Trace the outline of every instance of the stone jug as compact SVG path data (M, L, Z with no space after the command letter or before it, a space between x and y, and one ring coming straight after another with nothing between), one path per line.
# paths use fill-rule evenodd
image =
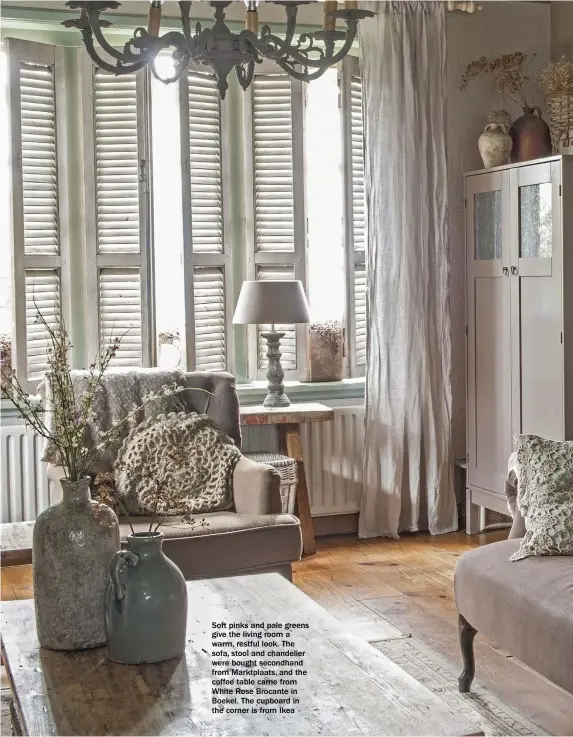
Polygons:
M485 128L478 141L478 148L485 168L489 168L497 166L501 166L509 163L509 158L513 143L506 126L500 123L489 123Z
M116 552L110 566L110 580L106 600L106 622L109 658L116 662L128 664L155 663L178 657L185 653L187 612L187 590L185 580L179 568L164 555L162 548L163 534L159 532L130 533L127 537L127 550Z
M542 119L540 107L522 109L524 114L514 121L509 132L513 141L511 156L511 162L522 162L552 155L552 146L550 130L548 124Z
M105 504L90 500L90 477L78 481L60 480L63 496L62 502L43 511L36 520L33 533L33 580L38 639L41 647L57 650L74 650L105 646L106 636L104 608L110 562L120 544L119 525L115 513Z

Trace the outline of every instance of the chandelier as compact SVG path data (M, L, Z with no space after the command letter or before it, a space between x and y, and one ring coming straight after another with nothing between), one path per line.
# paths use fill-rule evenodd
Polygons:
M252 81L256 65L266 59L274 60L279 67L295 79L308 82L318 78L330 67L342 60L348 53L356 36L359 20L373 16L372 12L358 9L356 0L344 2L344 9L338 9L338 3L327 0L324 4L324 22L322 30L311 33L299 33L295 41L298 6L308 4L315 0L266 0L272 4L285 6L286 28L284 38L273 34L269 25L263 25L258 33L258 0L245 0L246 10L245 29L234 34L225 23L225 10L232 1L210 0L208 4L214 9L214 25L205 28L199 21L192 26L190 15L192 2L179 2L182 30L159 35L163 0L151 0L147 28L138 27L121 51L106 40L102 29L112 26L111 22L100 18L100 13L118 8L121 4L115 1L97 2L71 0L66 6L81 11L79 18L64 21L63 26L79 28L87 51L97 67L116 75L131 74L149 64L153 75L165 83L175 82L191 62L209 69L215 74L220 95L224 98L228 87L227 76L234 69L242 89L247 89ZM157 69L157 56L170 48L174 72L167 77L160 76ZM336 28L337 18L346 23L343 31Z

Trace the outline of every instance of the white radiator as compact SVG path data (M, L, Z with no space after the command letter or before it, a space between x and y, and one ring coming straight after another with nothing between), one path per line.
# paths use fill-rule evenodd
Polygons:
M32 520L52 503L51 495L52 490L46 474L45 465L40 459L42 451L43 439L31 430L27 430L24 425L17 424L13 425L8 424L2 426L0 430L1 451L0 455L1 471L1 522L11 522Z
M364 418L363 406L347 406L324 401L334 408L335 418L333 422L310 423L302 426L303 453L311 506L313 516L351 513L359 510L362 479L362 459L364 432L363 426ZM262 450L278 453L278 442L276 433L267 426L242 427L243 439L243 451L248 452Z
M342 406L338 404L333 406L335 413L334 421L304 425L302 434L304 458L312 512L314 516L349 513L358 511L361 489L363 434L363 406ZM6 424L1 427L1 522L10 522L32 520L52 502L52 491L46 475L45 465L40 459L43 440L20 424ZM275 428L261 427L243 427L243 451L265 450L277 453L278 445Z

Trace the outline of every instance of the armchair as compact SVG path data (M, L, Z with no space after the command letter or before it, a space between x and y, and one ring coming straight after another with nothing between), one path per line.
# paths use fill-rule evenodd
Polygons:
M187 580L260 572L278 571L290 580L292 575L291 563L301 558L302 545L299 521L296 517L282 513L280 490L280 476L273 467L242 457L235 467L233 478L233 510L204 514L209 525L192 527L177 519L162 529L165 536L163 549L167 556L178 565ZM158 383L182 383L188 388L206 389L206 391L188 391L176 396L189 411L205 413L240 446L241 442L238 399L235 388L235 378L229 374L197 372L185 374L143 369L136 372L108 372L104 388L108 401L122 401L125 393L126 375L136 382L139 391L145 386L157 387ZM59 480L64 475L61 467L48 463L48 476L59 490ZM98 471L113 470L116 450L108 455ZM135 530L146 530L148 523L146 518L136 517L131 519ZM126 520L120 519L122 541L130 530ZM73 372L73 379L80 388L83 372ZM169 411L169 407L163 407L162 411Z

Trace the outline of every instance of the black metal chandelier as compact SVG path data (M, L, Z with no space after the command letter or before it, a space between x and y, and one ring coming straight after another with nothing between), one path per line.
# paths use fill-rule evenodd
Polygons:
M191 2L179 2L181 17L182 31L169 31L159 36L163 0L151 0L147 29L138 26L122 50L117 49L105 39L102 29L112 26L111 22L100 18L100 13L119 8L120 2L86 2L71 0L66 6L81 11L80 18L63 21L63 26L79 28L87 51L97 67L116 75L130 74L149 64L155 77L166 83L177 81L190 62L206 67L216 75L218 88L223 99L228 88L227 76L234 69L242 89L246 89L252 81L256 64L268 59L275 61L280 68L296 79L308 82L321 76L328 68L342 60L349 51L355 38L360 20L375 15L369 11L359 10L356 1L344 2L344 9L338 9L338 2L324 1L324 29L313 33L301 33L295 38L298 6L308 4L315 0L266 0L285 7L286 27L284 38L273 34L269 25L263 24L258 34L258 0L246 0L246 28L238 33L233 33L225 23L225 9L232 1L210 0L209 4L214 10L215 23L207 29L198 22L192 27L190 18ZM158 55L168 49L172 49L173 74L165 79L158 74L156 63ZM346 24L344 32L336 29L337 18Z

